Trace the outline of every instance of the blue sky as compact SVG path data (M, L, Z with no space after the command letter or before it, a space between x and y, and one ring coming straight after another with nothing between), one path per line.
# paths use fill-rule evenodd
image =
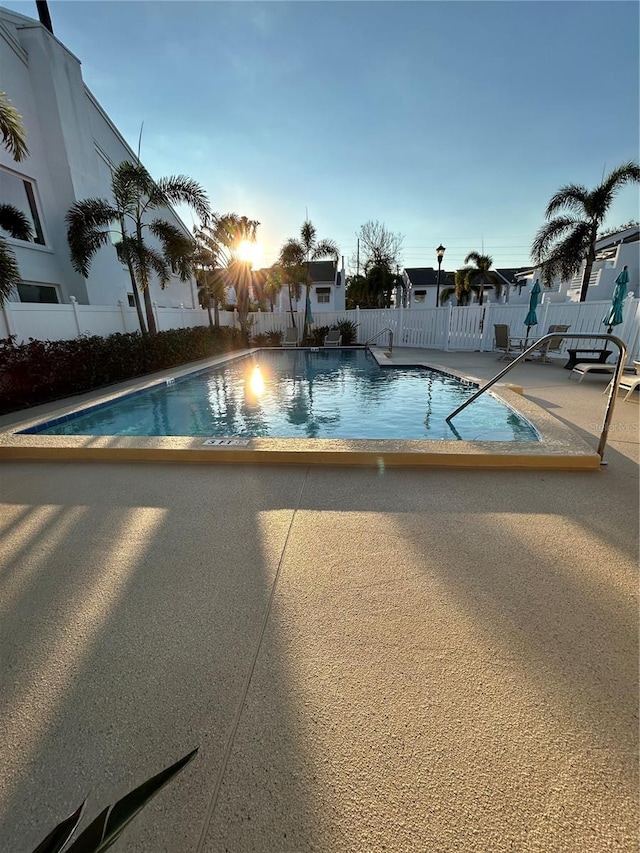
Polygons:
M265 263L273 262L284 239L297 235L307 210L321 237L334 238L349 259L359 226L371 218L404 235L403 259L407 266L435 265L435 248L441 241L447 248L445 268L459 267L468 251L485 249L499 266L528 265L530 245L552 192L565 183L597 184L606 170L639 156L639 5L634 2L451 2L61 2L49 0L55 33L82 61L84 79L134 149L144 120L142 159L155 177L183 172L201 182L218 212L234 211L260 220ZM613 226L638 216L638 189L626 188L616 200L608 222ZM4 6L36 18L35 2L0 2Z

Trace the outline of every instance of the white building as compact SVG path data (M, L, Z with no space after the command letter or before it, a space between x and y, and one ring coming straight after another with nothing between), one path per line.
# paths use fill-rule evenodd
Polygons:
M587 295L587 301L607 301L612 298L616 279L626 264L628 266L629 282L626 288L637 296L640 291L640 227L632 226L600 239L596 242L596 259L593 265ZM545 300L552 302L579 302L585 264L583 263L578 274L569 281L554 280L549 288L543 286L542 270L537 268L520 275L516 275L516 279L526 285L532 284L536 279L540 280ZM515 299L512 294L511 301L529 301L529 286L514 288L521 291Z
M135 160L136 156L83 82L80 61L37 20L0 8L0 84L23 119L30 154L18 164L5 149L0 146L0 202L13 204L24 212L32 224L34 238L31 243L7 237L14 252L24 282L12 298L22 302L68 303L73 295L79 304L100 305L133 304L133 294L128 272L118 261L113 247L104 247L94 256L88 280L73 270L67 245L65 215L74 202L91 197L110 198L110 170L124 160ZM184 283L175 275L164 290L155 281L151 285L151 298L161 307L198 307L195 281ZM188 230L172 210L161 214L187 234Z
M310 262L311 277L313 282L310 290L311 314L326 312L337 312L345 310L345 270L343 257L341 269L334 260ZM289 293L288 285L283 285L273 310L278 313L285 313L290 310ZM301 285L301 296L299 300L293 300L293 311L305 312L305 287Z

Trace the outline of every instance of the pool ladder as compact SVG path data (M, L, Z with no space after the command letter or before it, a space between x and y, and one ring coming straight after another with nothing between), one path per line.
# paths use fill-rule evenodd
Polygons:
M388 347L390 354L393 350L393 330L387 327L381 330L376 333L366 341L364 345L366 350L369 346L369 344L386 332L390 333L389 334L389 343Z
M460 406L447 416L445 420L451 426L451 420L488 390L514 367L532 353L538 349L542 343L558 337L577 339L603 340L614 344L620 349L611 386L597 452L600 457L602 465L606 464L603 460L603 456L616 399L619 382L622 375L626 358L626 345L622 340L615 336L609 334L579 333L565 333L553 332L545 335L538 339L529 347L520 354L502 370Z

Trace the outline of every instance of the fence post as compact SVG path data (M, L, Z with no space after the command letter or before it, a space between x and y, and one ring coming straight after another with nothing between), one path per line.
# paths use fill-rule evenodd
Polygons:
M73 295L69 296L72 307L76 326L78 336L80 336L82 333L79 317L78 306L76 297Z
M548 330L547 321L550 301L546 300L544 304L544 312L542 316L542 334L546 334Z
M180 301L179 305L181 318L181 328L185 328L184 315L184 303Z
M402 346L404 345L404 306L401 301L399 309L399 313L397 333L397 345Z
M153 301L152 304L152 310L155 317L157 330L160 331L159 317L158 306L157 302Z
M360 308L357 304L355 309L356 315L356 343L360 343Z
M487 336L487 330L490 326L491 306L492 303L487 302L483 310L483 314L481 318L482 331L480 341L480 352L485 352L485 344Z
M443 348L445 352L450 352L450 341L451 329L453 314L453 306L451 302L449 302L447 307L448 309L446 320L446 326L445 331L444 344Z
M120 308L124 334L127 332L126 317L124 309L124 304L123 300L119 299L116 301Z
M7 329L7 337L10 338L17 334L14 326L13 325L13 320L10 307L11 303L6 300L2 305L2 309Z

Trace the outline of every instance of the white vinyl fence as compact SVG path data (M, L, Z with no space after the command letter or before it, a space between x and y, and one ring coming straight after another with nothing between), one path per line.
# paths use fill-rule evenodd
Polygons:
M342 320L351 320L357 326L357 342L362 344L375 337L383 346L388 344L387 328L393 332L394 345L451 351L460 350L490 351L493 347L494 323L508 324L512 336L526 336L524 321L529 306L490 303L486 306L447 307L423 309L358 309L340 312L313 312L314 327L329 326ZM125 305L106 306L80 305L76 303L48 305L6 302L0 311L0 339L14 334L18 343L33 338L43 340L71 339L83 334L104 336L117 332L131 332L139 329L136 310ZM566 324L572 333L601 333L607 330L602 320L610 308L610 301L546 303L537 308L538 324L529 331L531 341L547 332L550 325ZM624 322L612 331L627 344L629 359L640 359L640 299L627 298L624 305ZM209 321L206 309L160 308L154 306L158 328L162 330L207 325ZM276 330L284 332L291 324L291 314L257 312L250 315L252 334L258 334ZM220 325L239 326L237 312L220 311ZM296 326L300 331L305 317L295 313ZM569 340L564 342L564 349L574 344Z

